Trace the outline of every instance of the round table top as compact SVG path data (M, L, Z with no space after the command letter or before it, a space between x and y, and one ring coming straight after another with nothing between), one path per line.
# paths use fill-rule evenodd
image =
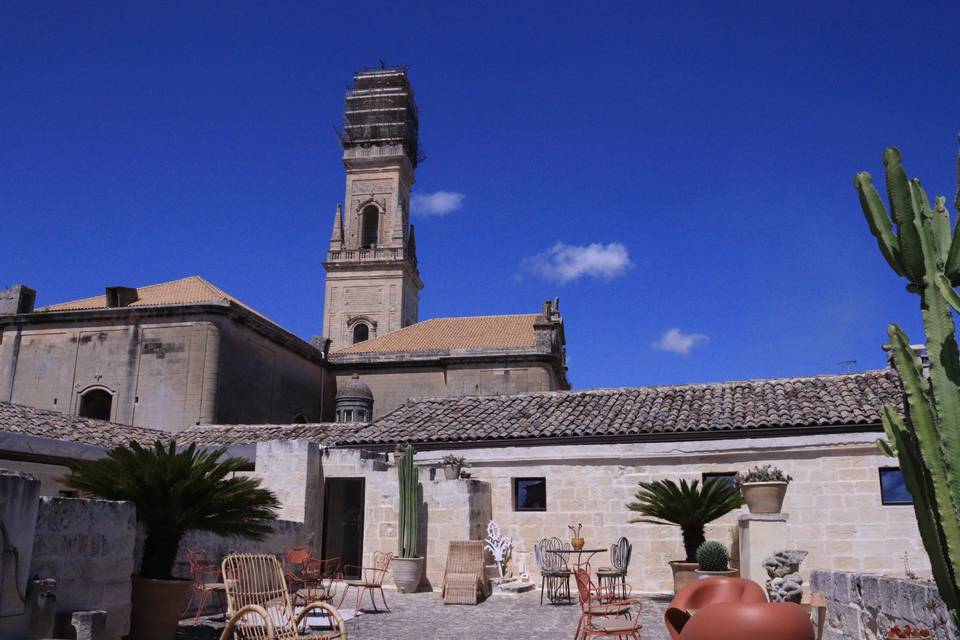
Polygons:
M546 551L560 554L563 553L598 553L607 551L610 549L605 548L589 549L585 548L578 550L570 548L572 549L549 549Z

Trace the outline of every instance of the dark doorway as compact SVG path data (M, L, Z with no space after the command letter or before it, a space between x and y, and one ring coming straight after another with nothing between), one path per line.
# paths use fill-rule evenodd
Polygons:
M358 566L362 565L365 478L330 478L325 481L325 490L323 536L323 559L340 558L343 565L356 565L344 569L344 576L353 579L360 577Z
M81 397L78 415L82 417L104 420L110 420L112 405L112 395L105 390L99 389L94 389L84 393Z

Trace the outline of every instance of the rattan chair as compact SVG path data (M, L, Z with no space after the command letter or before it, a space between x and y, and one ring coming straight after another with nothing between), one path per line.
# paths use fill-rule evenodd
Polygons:
M541 587L540 604L543 605L543 596L546 591L549 602L555 604L563 600L570 601L570 581L571 573L562 554L553 552L553 550L561 550L567 548L567 544L563 543L558 537L542 539L534 545L534 555L541 577Z
M484 548L483 541L450 541L443 579L442 594L444 604L464 604L477 605L479 596L485 596L487 591L486 587L484 563Z
M390 610L383 591L382 584L393 558L393 553L377 551L373 553L373 567L362 567L346 564L342 566L345 575L351 567L360 571L360 579L343 580L344 589L338 606L342 605L350 588L357 588L357 596L354 608L354 615L358 614L363 594L368 591L374 611L378 611L374 596L374 592L379 592L385 608L389 612Z
M347 639L344 622L335 608L324 602L308 603L297 616L294 612L282 567L276 556L263 554L230 554L223 559L222 568L226 589L229 619L219 640L226 640L235 632L245 640L298 640L302 638ZM301 633L300 628L308 613L317 609L323 610L334 631Z
M600 585L613 587L622 597L626 597L626 576L632 551L632 544L624 537L620 537L615 543L610 546L610 558L611 566L597 568L597 580Z

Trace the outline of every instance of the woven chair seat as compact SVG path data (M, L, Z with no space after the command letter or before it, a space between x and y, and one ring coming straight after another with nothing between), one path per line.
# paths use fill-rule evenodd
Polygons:
M343 580L343 584L348 586L359 587L369 587L378 588L382 585L360 579L350 579L348 580Z
M447 579L444 597L444 604L463 604L476 605L478 602L478 584L477 575L473 573L467 574L448 574Z
M591 630L599 631L610 634L614 634L618 632L625 633L643 627L637 621L619 618L617 619L606 619L593 622L590 626Z
M620 570L612 567L601 567L596 570L597 574L603 574L618 575L624 572Z
M318 600L329 600L333 598L334 593L329 588L304 588L298 590L294 595L302 600L310 602Z
M619 604L617 603L612 603L608 604L598 604L589 606L588 613L592 615L603 616L620 616L630 612L632 606L628 603Z

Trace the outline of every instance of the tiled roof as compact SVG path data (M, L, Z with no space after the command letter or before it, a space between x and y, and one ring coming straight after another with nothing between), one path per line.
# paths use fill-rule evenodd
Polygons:
M854 374L668 386L537 393L501 396L412 399L394 411L340 440L341 444L387 444L401 442L428 443L588 437L647 437L660 435L670 437L696 436L704 432L738 434L780 428L847 426L871 426L879 424L881 407L885 401L900 405L901 397L897 375L889 369Z
M251 425L203 425L190 427L176 434L177 444L187 444L191 443L226 446L248 444L271 440L306 440L311 442L322 443L336 440L346 432L358 430L358 424L342 423L316 423L281 425L273 424Z
M266 319L266 317L244 304L234 297L199 276L189 276L184 278L168 282L145 286L137 287L137 300L125 306L132 308L167 306L202 303L232 302ZM77 300L40 307L39 312L49 312L108 309L106 294Z
M533 348L536 344L534 326L539 314L440 318L423 321L370 340L355 344L336 351L336 355L375 353L425 352L488 349Z
M151 444L157 440L169 440L171 433L139 427L133 427L110 422L86 418L0 401L0 432L28 435L107 448L128 444L132 439L144 444Z

